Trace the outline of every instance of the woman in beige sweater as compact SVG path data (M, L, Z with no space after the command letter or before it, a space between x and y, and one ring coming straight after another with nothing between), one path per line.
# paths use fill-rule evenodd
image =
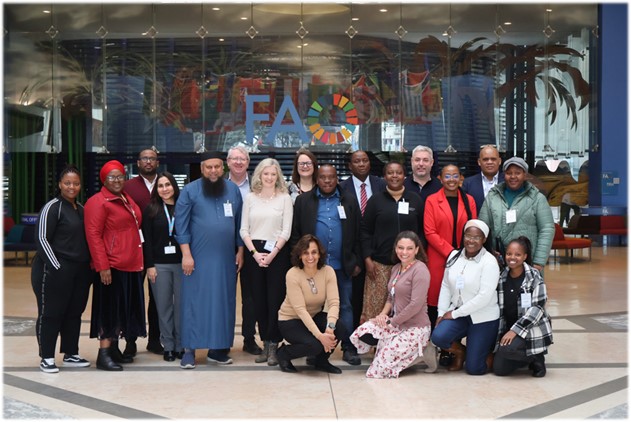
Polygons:
M277 352L279 367L283 372L298 372L290 360L307 356L315 356L315 369L325 372L339 374L343 371L329 363L329 357L344 334L345 328L337 324L339 312L339 297L335 272L330 266L325 265L325 251L317 237L309 234L301 237L292 251L291 257L293 266L286 274L286 297L279 310L279 329L285 340L291 344L281 346ZM329 312L324 312L325 305Z

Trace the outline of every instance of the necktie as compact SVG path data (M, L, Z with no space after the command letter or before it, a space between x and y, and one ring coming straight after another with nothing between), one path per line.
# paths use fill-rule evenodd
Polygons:
M360 195L360 208L362 216L364 215L365 210L368 198L367 197L366 188L366 184L362 182L361 186Z

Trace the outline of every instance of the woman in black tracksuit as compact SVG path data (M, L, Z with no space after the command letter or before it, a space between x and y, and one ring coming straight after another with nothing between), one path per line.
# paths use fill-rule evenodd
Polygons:
M64 353L63 365L73 367L88 367L90 362L80 357L78 351L81 316L86 307L91 281L90 257L84 229L83 206L75 200L81 190L81 181L78 169L72 165L68 165L61 172L58 185L61 193L43 206L38 219L36 240L37 252L32 265L31 280L38 307L38 315L36 325L36 334L39 346L40 368L45 373L55 373L59 371L54 361L57 336L61 336L60 352Z

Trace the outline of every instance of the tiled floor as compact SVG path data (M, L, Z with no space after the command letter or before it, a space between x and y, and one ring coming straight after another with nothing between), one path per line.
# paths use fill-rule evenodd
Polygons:
M362 367L351 367L342 361L339 349L331 360L344 370L342 375L329 375L309 370L303 361L297 363L299 374L286 374L262 364L254 364L253 357L241 351L241 338L237 334L231 354L235 364L221 367L205 363L205 350L197 351L197 369L186 371L145 350L146 340L140 338L137 359L122 372L110 373L94 369L98 342L88 338L89 308L84 315L80 348L82 355L93 362L91 368L61 370L57 375L39 372L36 340L34 334L35 301L30 285L30 271L28 267L4 266L4 419L97 419L128 418L157 419L220 418L411 419L458 418L493 419L497 418L616 419L628 417L628 355L627 247L596 247L590 262L579 253L574 261L550 262L545 271L549 297L548 309L553 317L554 342L547 357L548 371L546 378L534 379L526 372L502 379L491 374L477 377L440 370L435 374L424 374L422 363L404 372L399 380L368 380L364 375L370 358L364 356Z

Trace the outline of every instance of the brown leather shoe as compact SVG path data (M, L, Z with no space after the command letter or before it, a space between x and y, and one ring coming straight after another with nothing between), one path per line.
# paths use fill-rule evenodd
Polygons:
M453 342L451 346L447 351L453 354L454 356L452 363L447 369L449 371L459 371L463 369L466 353L466 347L459 342Z
M487 372L492 372L493 370L494 355L493 352L491 352L487 355L486 360Z

